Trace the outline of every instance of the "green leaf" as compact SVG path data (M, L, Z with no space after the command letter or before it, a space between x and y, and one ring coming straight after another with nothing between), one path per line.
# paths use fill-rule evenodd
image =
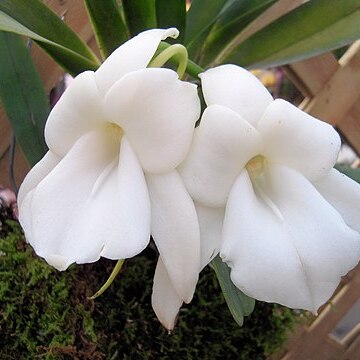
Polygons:
M215 64L226 63L233 63L252 68L276 66L300 60L333 50L350 43L360 37L360 0L344 0L340 1L318 0L312 0L291 11L254 34L239 44L235 41L229 44L215 60Z
M342 165L336 165L335 168L339 171L352 179L357 182L360 183L360 168L351 168L350 166Z
M97 59L88 46L51 10L39 0L1 0L0 5L0 10L30 30L41 36L72 50L88 58L96 61Z
M134 36L143 31L149 29L157 27L156 16L155 0L122 0L122 4L125 16L131 36Z
M103 1L93 0L84 0L89 14L99 48L104 58L108 57L113 51L123 43L128 40L128 31L125 23L120 14L120 9L115 0L107 0Z
M201 33L207 29L214 23L224 6L229 0L194 0L191 2L191 6L187 14L186 28L185 35L185 44L190 45L199 35Z
M48 101L39 76L28 51L22 39L16 35L0 31L0 97L17 140L30 164L33 165L40 160L47 150L43 135L45 123L49 112Z
M173 40L178 43L182 43L184 38L186 18L186 0L156 0L156 8L157 26L160 28L166 28L175 27L179 30L180 34L177 40Z
M225 299L227 303L229 309L234 319L240 327L242 326L244 321L244 316L250 315L254 309L255 305L255 300L249 297L240 291L233 283L230 278L230 270L228 266L224 263L222 261L219 256L216 256L210 264L216 274Z
M226 45L233 41L242 34L242 30L259 16L278 0L241 0L239 1L235 1L228 3L219 16L211 30L202 48L200 62L202 65L206 65L216 58L216 57L223 49Z
M99 61L89 48L61 19L48 8L38 0L28 0L25 2L21 0L2 0L0 3L0 30L11 32L32 38L62 66L68 71L74 75L85 70L95 70L99 65Z
M198 52L199 52L202 45L211 28L221 13L221 11L227 2L232 2L235 0L192 0L190 9L187 14L186 21L185 35L184 44L187 46L190 58L196 60Z

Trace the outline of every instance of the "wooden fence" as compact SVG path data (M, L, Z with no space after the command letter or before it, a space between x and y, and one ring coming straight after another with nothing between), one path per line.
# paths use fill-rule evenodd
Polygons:
M360 155L360 39L351 46L338 62L333 54L325 54L314 58L289 65L285 69L289 78L305 96L301 106L305 111L334 125L356 152ZM338 325L354 306L359 306L360 292L360 264L344 279L336 294L328 305L324 307L317 318L308 326L299 327L295 334L291 336L286 347L285 353L274 358L284 360L360 360L360 312L352 316L357 316L357 322L349 331L344 338L338 339L332 334Z
M289 338L287 343L285 349L273 357L273 360L360 360L360 324L358 316L360 315L360 303L359 299L360 289L360 265L344 278L335 295L327 305L322 308L319 315L311 320L308 325L299 326L293 334L289 334ZM343 318L348 324L343 324ZM354 317L349 319L349 315Z
M301 106L304 110L334 125L359 155L360 152L360 41L356 41L339 61L330 53L286 66L285 71L290 79L302 93L305 98ZM343 339L337 340L331 334L336 326L356 302L359 298L360 290L360 266L348 275L332 301L332 305L326 306L311 325L300 327L288 342L285 352L274 358L285 360L360 360L360 325L355 326ZM95 39L90 26L82 0L44 0L46 4L53 8L64 20L71 27L95 50ZM40 73L45 89L49 93L64 73L40 48L34 46L31 51L35 63ZM4 112L0 105L0 184L10 187L9 174L9 161L11 130ZM304 2L303 0L281 0L273 7L268 10L255 24L251 24L244 33L244 37L248 36L262 26ZM15 168L15 178L19 184L29 169L21 153L20 149L16 147Z

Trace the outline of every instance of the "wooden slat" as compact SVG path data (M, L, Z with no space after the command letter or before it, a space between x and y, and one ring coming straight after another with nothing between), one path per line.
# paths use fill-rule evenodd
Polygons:
M346 114L350 110L360 97L360 40L351 45L351 47L340 60L334 75L326 82L322 88L311 100L305 107L304 110L316 117L323 117L327 121L333 125L340 125L341 121L345 118Z
M311 98L317 94L322 88L325 82L327 82L334 74L338 67L338 63L333 55L334 54L326 53L309 59L294 63L284 67L288 77L295 86L302 92L304 96Z
M359 50L353 47L350 52L345 55L342 61L347 65L344 73L338 72L341 67L332 54L326 54L296 63L291 64L285 68L287 74L290 79L307 98L301 106L305 110L312 111L309 107L313 98L319 93L323 94L321 102L322 106L315 106L316 113L314 115L327 122L332 122L331 112L328 120L327 102L333 102L332 107L336 107L336 102L340 108L335 111L337 115L336 124L337 127L357 153L360 154L360 105L358 100L360 95L358 88L358 79L360 69L358 55L354 56L354 49ZM339 82L339 78L346 78L351 82L354 93L350 94L346 83L339 85L339 91L342 91L341 98L341 102L338 102L338 92L329 92L325 84L329 84L332 90ZM354 83L349 75L347 75L352 71L357 73L352 76L357 79ZM345 107L350 105L350 109ZM343 114L341 119L338 117Z
M336 360L341 359L342 355L346 350L344 346L332 339L329 335L336 325L356 302L358 300L360 292L360 265L349 274L350 280L337 294L332 301L332 305L327 305L312 325L306 328L296 342L282 358L282 360L302 360L306 359L317 360Z
M357 342L358 339L360 339L360 321L358 324L354 326L354 327L344 338L341 342L346 348L350 348L353 344Z
M339 360L359 360L360 356L360 335L358 335L346 351Z
M358 154L360 156L360 105L359 100L345 117L338 126L340 130Z

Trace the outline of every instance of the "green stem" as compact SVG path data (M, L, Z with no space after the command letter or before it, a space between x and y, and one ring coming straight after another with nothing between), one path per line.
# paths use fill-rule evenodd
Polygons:
M162 51L150 62L149 67L156 67L160 68L161 67L172 58L175 58L178 66L177 72L181 80L185 72L188 59L188 55L187 50L184 46L179 44L169 46Z
M121 269L124 262L124 259L120 259L116 264L113 270L108 279L102 287L92 296L88 298L92 300L96 298L106 291L109 286L110 286Z
M198 78L200 73L204 72L205 70L197 64L194 62L190 60L188 60L188 63L186 69L186 73L196 78Z
M187 63L185 62L186 65L185 72L195 78L198 78L200 73L204 72L204 69L192 61L187 58ZM161 42L158 48L158 53L162 53L162 52L175 45L171 45L165 42ZM166 60L175 65L179 65L178 60L176 57L172 57ZM151 62L151 66L153 66L153 61L157 59L157 57L155 57L155 59Z

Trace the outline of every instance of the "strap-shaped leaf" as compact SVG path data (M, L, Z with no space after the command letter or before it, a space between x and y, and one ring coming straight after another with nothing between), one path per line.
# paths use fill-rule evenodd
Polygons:
M46 119L49 112L49 108L47 98L39 76L26 47L21 37L13 34L0 31L0 97L17 140L30 164L33 165L40 160L45 153L47 149L43 136Z
M95 70L99 65L99 61L85 43L55 14L48 8L38 0L27 0L26 2L21 0L2 0L0 3L0 30L7 31L32 38L62 66L68 71L74 75L82 71L90 69Z
M110 55L113 51L123 43L128 40L128 31L125 22L121 16L119 7L115 0L105 0L101 1L95 0L84 0L89 14L96 38L98 44L102 55L105 58Z
M228 266L224 263L222 261L219 256L216 256L210 264L216 274L225 299L229 309L234 319L240 327L242 326L244 321L244 316L250 315L254 309L255 305L255 300L249 297L240 291L232 282L230 278L230 270Z
M0 10L2 11L17 21L30 30L47 39L72 50L90 59L97 60L97 58L86 44L51 10L39 0L1 0L0 5Z
M190 45L200 34L202 32L207 29L214 23L224 6L229 0L192 0L190 8L187 14L187 18L185 36L185 44Z
M155 0L122 0L122 4L125 16L130 33L131 36L134 36L143 31L149 29L157 27L156 16Z
M176 43L182 43L184 38L186 18L186 0L156 0L156 8L157 26L160 28L166 28L175 27L179 30L180 34L178 38L176 39Z
M210 63L223 49L228 44L241 34L242 30L278 0L238 0L227 4L227 5L219 16L211 30L202 48L199 61L203 65Z
M258 67L265 67L281 65L311 57L344 46L360 37L360 0L343 0L339 1L317 0L312 0L293 10L257 32L239 44L235 42L228 45L216 59L214 63L234 63L251 68Z
M235 0L192 0L190 9L187 14L184 43L187 46L190 58L196 60L204 41L215 22L221 13L224 7L227 3L231 3Z

